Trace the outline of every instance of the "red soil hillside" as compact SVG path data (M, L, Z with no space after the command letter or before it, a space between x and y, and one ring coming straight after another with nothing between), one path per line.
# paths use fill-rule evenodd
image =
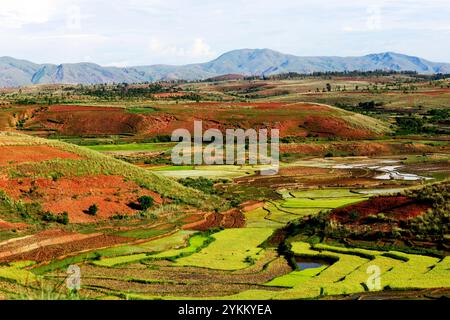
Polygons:
M79 106L52 106L38 111L24 124L25 128L39 132L58 132L64 135L90 135L129 134L144 137L150 137L158 135L170 135L176 129L182 128L193 129L194 120L202 120L204 129L215 128L223 130L231 128L270 128L280 129L281 136L303 136L336 137L356 139L373 137L385 133L389 130L382 122L362 115L358 115L329 106L306 103L218 103L209 103L168 104L151 106L154 110L141 114L128 112L125 108L93 107Z
M142 188L133 182L127 181L122 177L116 176L94 176L92 177L83 177L61 178L55 181L51 179L32 179L28 178L24 179L0 180L0 190L4 190L13 199L28 202L36 201L42 204L42 208L47 211L57 214L67 211L70 223L81 223L92 222L99 220L107 219L116 214L129 215L139 212L139 208L136 209L137 199L142 196L151 196L155 201L155 203L163 203L158 194ZM86 212L93 203L98 206L98 213L94 216L88 215Z
M425 213L431 207L431 203L423 202L419 201L416 199L403 196L383 196L370 199L369 200L334 210L331 214L331 219L343 223L357 222L354 220L361 221L370 216L374 216L378 214L383 214L385 217L394 219L396 221L402 221L416 217Z
M7 165L17 164L25 162L37 162L50 160L55 159L81 159L81 157L75 154L71 153L47 146L43 145L36 145L34 146L0 146L0 166Z

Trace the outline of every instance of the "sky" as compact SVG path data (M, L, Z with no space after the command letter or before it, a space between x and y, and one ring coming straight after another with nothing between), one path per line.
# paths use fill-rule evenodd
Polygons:
M93 62L106 66L123 66L165 64L185 64L209 61L230 50L246 48L266 48L301 56L353 56L390 51L418 56L437 62L450 62L450 0L339 0L333 1L321 0L97 0L0 0L0 56L10 56L39 63Z

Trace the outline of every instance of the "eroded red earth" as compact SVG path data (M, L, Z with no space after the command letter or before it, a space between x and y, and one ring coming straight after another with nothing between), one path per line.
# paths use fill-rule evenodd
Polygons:
M382 213L385 217L394 219L396 221L404 221L416 217L425 213L431 207L431 203L421 202L416 199L404 196L384 196L380 197L377 197L355 204L333 210L330 218L341 223L358 223L370 216L375 216Z
M193 103L174 105L157 105L154 112L144 114L130 113L125 108L109 107L67 106L50 106L42 110L34 111L33 117L26 123L25 128L40 128L40 132L58 132L65 135L113 135L125 134L143 136L170 135L175 129L184 128L192 131L194 120L203 120L204 130L212 128L221 130L233 128L256 128L279 129L281 137L288 136L311 136L328 137L333 136L358 139L372 137L376 135L369 130L354 127L337 113L337 109L324 105L305 103L239 103L209 102L207 103Z
M114 215L132 215L138 212L140 208L136 208L138 198L145 195L150 196L155 200L155 203L161 203L162 199L159 195L146 189L140 187L135 183L120 176L110 176L101 175L97 176L90 176L66 178L61 178L56 180L43 178L33 179L29 178L6 180L0 180L0 190L4 190L7 194L16 200L21 200L29 202L37 202L41 203L44 210L55 214L68 213L70 223L84 223L107 219ZM86 213L89 207L94 204L99 208L98 213L94 216L90 215Z
M35 162L46 161L54 159L71 159L75 160L82 159L81 157L73 153L68 152L55 148L45 145L34 145L32 146L0 146L0 166L11 165L18 164L26 162Z

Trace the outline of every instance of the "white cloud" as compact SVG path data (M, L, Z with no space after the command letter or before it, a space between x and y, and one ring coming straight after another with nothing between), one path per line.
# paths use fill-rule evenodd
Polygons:
M19 28L27 24L36 23L47 23L54 11L54 7L56 4L56 0L41 0L37 1L29 0L17 0L13 1L5 0L0 0L0 24L2 28Z
M117 61L104 64L104 66L109 67L115 67L122 68L127 67L132 65L129 60L125 60L121 61Z
M205 59L213 57L216 54L212 50L210 46L201 38L197 38L187 43L185 42L180 45L171 43L164 42L160 38L156 37L152 37L149 44L148 48L150 53L155 56L169 56L175 58L187 58L195 60L200 59Z
M194 57L211 57L215 54L214 53L211 49L211 48L202 38L198 38L194 40L194 42L193 46L189 49L189 54Z

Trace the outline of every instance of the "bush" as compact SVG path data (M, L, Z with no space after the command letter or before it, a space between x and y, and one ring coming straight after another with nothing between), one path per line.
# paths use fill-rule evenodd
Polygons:
M354 210L349 213L349 218L353 221L354 221L358 220L359 216L359 213L356 211Z
M142 210L146 210L150 208L154 205L154 199L148 196L143 196L138 199L138 202Z
M114 215L109 219L114 220L125 220L129 219L129 216L121 214L118 214Z
M69 223L69 217L67 212L64 212L58 215L54 215L54 214L50 212L47 212L43 214L42 219L43 221L50 222L54 222L66 225Z
M94 204L90 206L87 211L87 214L91 215L95 215L97 214L99 209L97 205L95 204Z
M217 192L214 188L214 181L211 180L207 178L201 177L197 178L187 178L178 180L178 182L186 187L196 189L208 194L214 194Z

